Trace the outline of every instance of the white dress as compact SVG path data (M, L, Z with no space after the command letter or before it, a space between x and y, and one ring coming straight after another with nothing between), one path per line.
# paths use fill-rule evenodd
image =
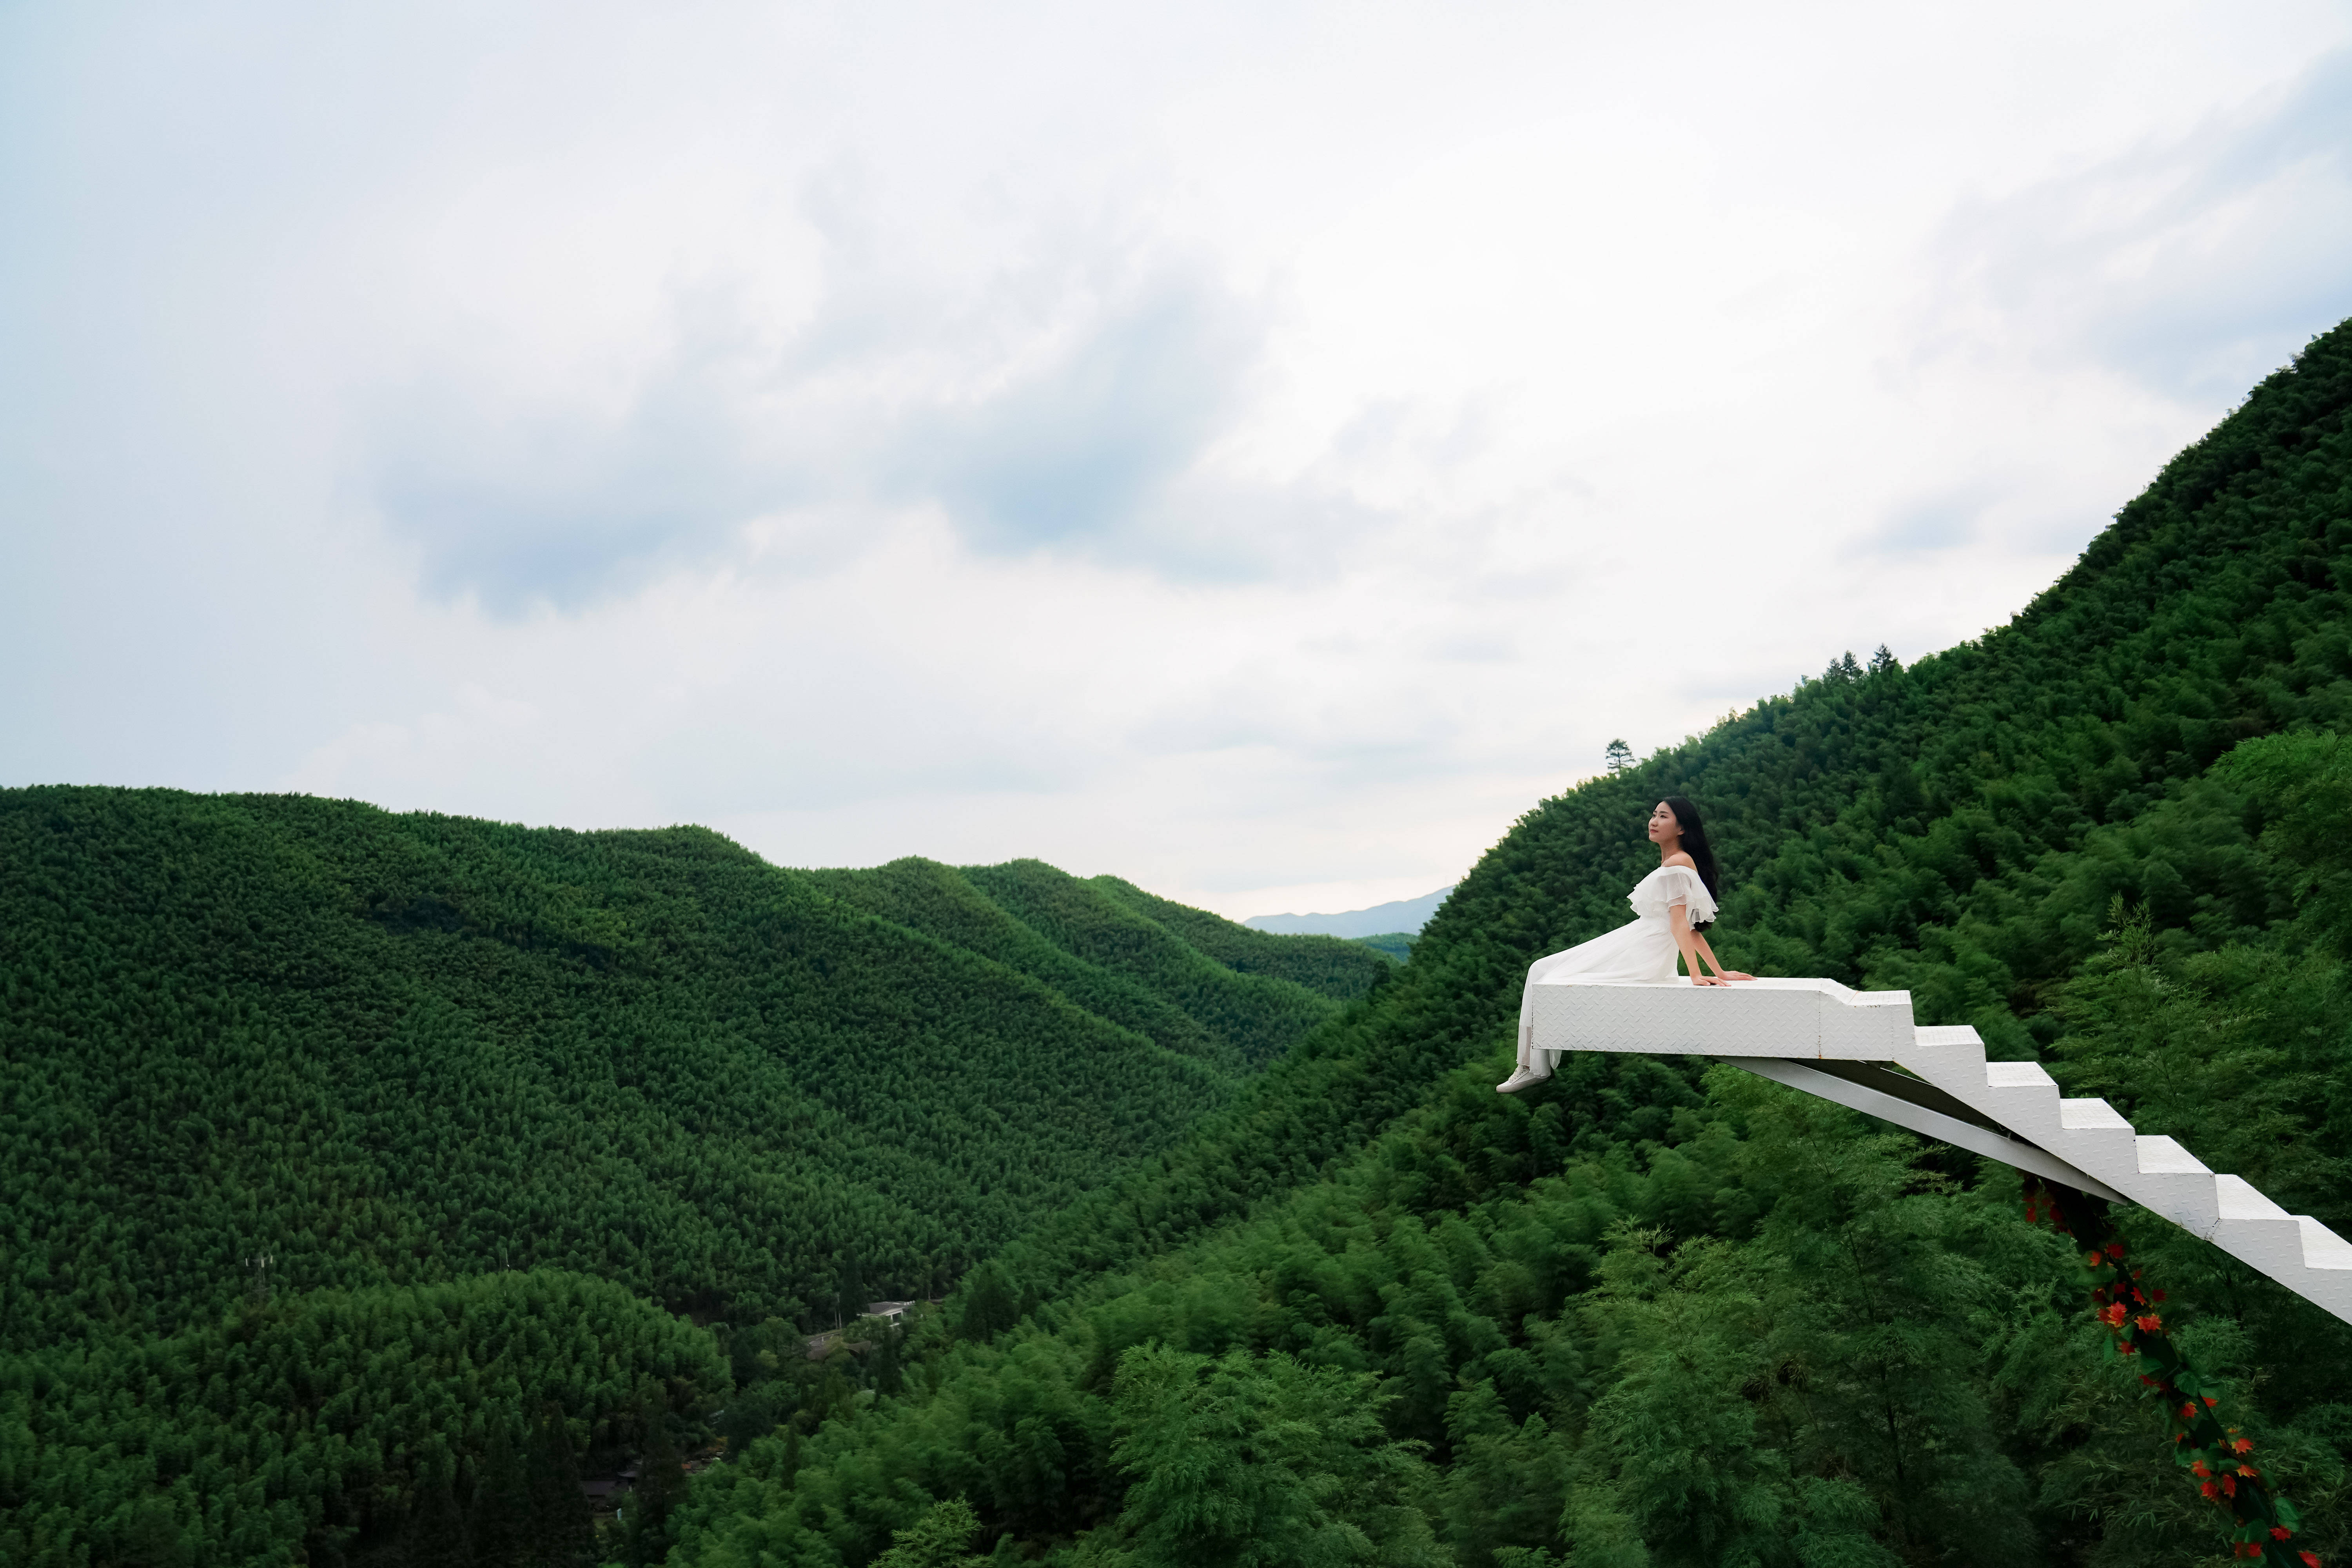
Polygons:
M1687 867L1662 866L1637 883L1627 897L1638 919L1591 941L1536 961L1528 970L1520 1012L1517 1059L1520 1066L1549 1073L1559 1053L1533 1051L1531 1040L1533 987L1538 980L1570 984L1661 984L1676 982L1679 949L1672 929L1669 910L1683 907L1691 924L1703 924L1715 920L1717 906L1696 870Z

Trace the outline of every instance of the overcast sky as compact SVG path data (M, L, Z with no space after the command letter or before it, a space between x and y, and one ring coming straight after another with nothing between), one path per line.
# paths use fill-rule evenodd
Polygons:
M1041 858L1238 915L1365 905L1451 882L1528 806L1594 771L1612 736L1644 753L1882 641L1906 659L1977 635L2021 609L2173 454L2352 304L2352 10L2342 5L1024 5L15 4L0 26L0 780L289 791L575 827L708 823L784 865Z

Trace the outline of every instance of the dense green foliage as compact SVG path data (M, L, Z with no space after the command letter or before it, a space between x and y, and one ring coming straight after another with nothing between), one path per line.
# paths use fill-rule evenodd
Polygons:
M16 1564L73 1560L143 1563L287 1562L306 1542L313 1561L341 1559L345 1545L371 1539L389 1562L431 1561L436 1523L454 1540L469 1538L483 1566L586 1560L591 1543L574 1455L583 1448L644 1446L645 1425L693 1419L728 1375L709 1336L610 1283L546 1271L482 1277L457 1283L252 1301L223 1321L140 1343L61 1350L0 1364L0 1489L10 1507L0 1525L0 1559Z
M912 858L874 870L807 872L814 882L843 901L1026 974L1091 1012L1170 1048L1236 1072L1265 1066L1332 1011L1327 1003L1363 996L1379 973L1352 944L1328 937L1275 937L1154 896L1110 876L1080 882L1036 860L960 870Z
M1302 984L1226 967L1110 893L1032 863L962 873L915 861L861 874L783 872L700 830L597 834L537 831L308 799L35 788L0 794L0 1012L11 1071L0 1133L0 1196L9 1229L0 1348L24 1348L99 1331L163 1332L215 1315L243 1289L240 1257L268 1247L287 1289L355 1289L508 1267L578 1268L669 1304L740 1319L835 1319L838 1301L934 1290L1024 1225L1165 1142L1260 1062L1388 969L1362 949L1225 928L1236 951L1306 947Z
M2002 1055L2042 1055L2074 1091L2099 1093L2297 1209L2347 1230L2352 856L2342 848L2352 710L2352 327L2318 341L2120 513L2073 572L2002 629L1910 667L1851 659L1680 746L1539 805L1464 881L1391 981L1134 1175L1016 1242L918 1337L905 1394L837 1415L701 1479L674 1521L682 1563L863 1564L949 1500L967 1500L998 1556L1089 1563L2197 1563L2225 1557L2218 1521L2179 1477L2127 1369L2105 1359L2068 1245L2026 1221L2014 1176L1738 1073L1643 1058L1576 1058L1542 1089L1497 1098L1525 963L1621 921L1622 892L1651 862L1640 823L1661 794L1699 800L1731 880L1716 947L1747 967L1911 988L1922 1022L1973 1022ZM2324 1555L2342 1550L2352 1426L2352 1331L2191 1237L2127 1211L2120 1222L2170 1303L2179 1342L2227 1383L2227 1419L2255 1436Z
M1911 667L1841 658L1820 679L1531 811L1461 885L1399 965L1358 943L1292 944L1037 866L779 873L705 833L549 835L310 801L37 789L0 796L0 994L11 1071L0 1126L8 1243L0 1488L12 1560L206 1564L355 1551L391 1563L569 1560L577 1525L531 1512L531 1479L596 1442L642 1456L628 1525L604 1543L627 1562L855 1568L1052 1559L1068 1564L2151 1564L2214 1560L2221 1538L2082 1304L2080 1256L2024 1216L2015 1177L1727 1068L1637 1058L1575 1058L1545 1087L1496 1097L1526 963L1620 922L1657 795L1697 798L1731 877L1716 947L1747 967L1911 988L1923 1022L1964 1022L2338 1229L2352 1229L2352 858L2342 832L2352 772L2352 327L2324 337L2127 506L2069 574L2004 628ZM2168 1331L2218 1384L2324 1554L2351 1546L2352 1331L2189 1237L2126 1211L2132 1253L2170 1293ZM867 1292L916 1293L992 1252L908 1338L863 1323L812 1362L799 1332ZM733 1459L685 1481L677 1454L708 1426ZM264 1305L244 1260L265 1247L298 1295ZM736 1324L694 1329L619 1292Z
M306 1458L282 1478L235 1426L205 1425L151 1355L186 1357L250 1291L249 1259L268 1253L279 1295L342 1325L378 1312L396 1338L412 1298L383 1288L473 1282L495 1270L574 1270L677 1311L760 1325L773 1350L880 1297L932 1294L1025 1226L1166 1144L1248 1073L1391 970L1384 957L1335 940L1269 937L1108 881L1083 883L1034 863L961 872L912 860L872 872L784 872L702 830L582 835L380 811L352 803L73 788L0 791L0 1355L49 1360L6 1365L35 1401L12 1437L0 1506L40 1513L44 1562L121 1553L115 1491L150 1458L193 1562L252 1561L265 1535L278 1550L391 1529L420 1498L416 1422L373 1440L389 1501L335 1511L344 1458ZM548 1356L516 1367L524 1409L572 1381L561 1322ZM610 1423L635 1386L562 1399L574 1422ZM425 1377L436 1422L473 1407L466 1375ZM268 1496L226 1510L184 1498L188 1476ZM406 1399L354 1356L338 1375L364 1400ZM472 1413L445 1444L473 1462L486 1433ZM145 1414L91 1426L81 1413L127 1398ZM271 1397L230 1369L222 1400ZM72 1529L59 1510L88 1495L105 1506ZM123 1423L156 1427L143 1449L113 1435ZM77 1480L94 1464L110 1479L97 1494ZM170 1540L152 1508L137 1529Z

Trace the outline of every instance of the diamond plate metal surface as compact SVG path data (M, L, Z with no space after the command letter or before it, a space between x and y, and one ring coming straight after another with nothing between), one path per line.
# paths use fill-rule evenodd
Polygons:
M1827 979L1765 979L1723 986L1694 986L1684 980L1662 984L1601 984L1537 982L1531 989L1533 1044L1538 1049L1886 1060L1907 1045L1913 1029L1908 992L1861 993Z

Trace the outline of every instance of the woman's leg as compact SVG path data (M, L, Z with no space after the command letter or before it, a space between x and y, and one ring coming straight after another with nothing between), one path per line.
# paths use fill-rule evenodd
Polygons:
M1517 1065L1538 1077L1549 1077L1553 1070L1559 1052L1535 1049L1532 1043L1532 1003L1535 985L1541 977L1571 956L1576 950L1572 949L1545 956L1530 965L1524 984L1518 1022Z

